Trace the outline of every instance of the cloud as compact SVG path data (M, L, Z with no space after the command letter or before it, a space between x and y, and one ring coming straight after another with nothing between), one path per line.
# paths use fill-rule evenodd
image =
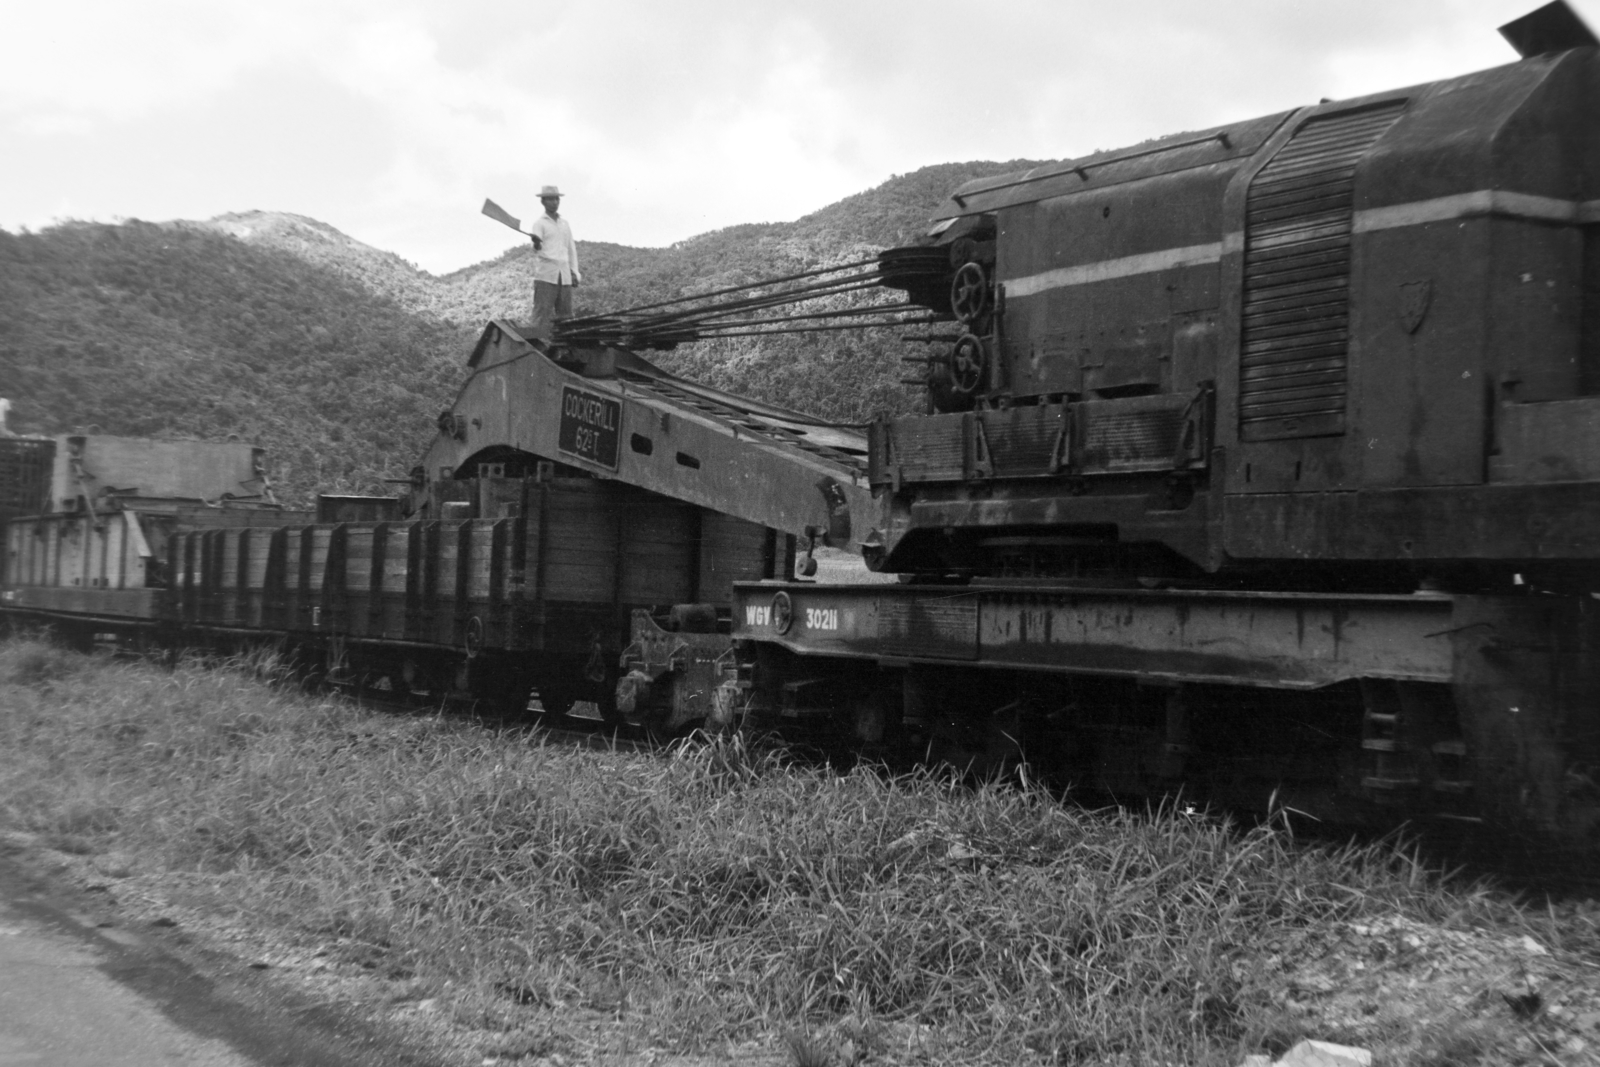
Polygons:
M47 138L58 136L80 136L90 134L94 128L94 122L85 115L60 112L43 111L20 115L15 122L15 129L28 137Z
M531 215L535 185L551 180L571 189L566 206L580 237L659 245L720 225L795 217L918 165L964 159L1068 156L1297 106L1437 78L1513 59L1493 27L1525 12L1533 0L1444 0L1424 6L1360 0L1316 7L1279 0L1125 0L1121 5L1053 0L812 1L802 5L754 0L588 0L277 0L269 5L239 0L38 3L0 0L12 47L0 72L0 155L23 162L0 173L1 222L37 219L64 198L92 216L183 217L258 206L307 213L439 271L497 254L508 235L474 213L485 195ZM111 145L123 165L65 169L103 157Z
M44 105L103 119L127 119L225 87L239 72L295 50L294 35L288 31L293 10L280 22L255 5L196 3L156 0L139 3L98 2L41 4L12 0L0 7L10 38L6 64L0 65L0 112L14 115Z

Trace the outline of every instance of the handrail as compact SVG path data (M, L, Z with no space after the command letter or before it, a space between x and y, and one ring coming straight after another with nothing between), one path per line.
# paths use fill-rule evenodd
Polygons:
M968 198L1049 179L1067 174L1077 174L1084 182L1088 180L1088 170L1174 150L1201 145L1217 140L1224 148L1232 147L1226 130L1203 137L1175 143L1171 143L1088 163L1079 164L1046 174L1034 175L977 190L966 194L952 194L952 198L959 207L965 208Z

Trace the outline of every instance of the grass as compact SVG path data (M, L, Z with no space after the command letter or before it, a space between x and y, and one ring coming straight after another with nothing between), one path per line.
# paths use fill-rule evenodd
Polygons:
M29 830L63 851L136 853L146 868L184 874L206 904L330 953L333 960L449 1003L457 1018L545 1051L579 1040L573 1020L602 1018L627 1041L695 1052L751 1036L781 1034L794 1062L817 1066L873 1056L934 1062L1238 1064L1244 1052L1286 1048L1299 1034L1258 960L1324 923L1398 912L1437 920L1481 906L1481 897L1450 889L1390 847L1302 848L1271 827L1245 830L1169 808L1148 815L1082 812L1025 787L969 789L933 773L891 779L863 768L844 775L787 765L736 740L655 754L579 751L442 717L378 714L267 683L270 663L148 665L84 657L20 638L0 646L0 827Z

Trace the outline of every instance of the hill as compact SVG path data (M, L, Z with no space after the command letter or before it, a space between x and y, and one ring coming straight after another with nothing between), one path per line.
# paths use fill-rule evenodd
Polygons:
M288 500L302 503L316 487L345 492L377 489L385 477L403 477L459 384L465 332L420 316L338 273L281 250L248 246L208 227L131 221L119 225L67 224L36 234L0 234L0 388L15 404L11 428L21 432L64 432L93 425L105 433L173 438L239 435L269 448L275 476Z
M912 240L947 194L966 180L1035 166L1037 161L1017 160L1003 163L977 162L934 165L892 179L792 222L737 225L699 235L660 249L578 240L585 281L575 310L579 314L611 310L803 269L846 255L863 255ZM530 304L530 245L518 244L496 258L440 276L428 274L394 254L368 246L317 220L282 212L254 211L223 215L199 224L236 237L246 244L283 251L340 274L415 313L472 329L493 317L520 317ZM581 236L583 220L579 216L574 224Z
M433 277L392 252L385 252L350 237L332 226L307 217L281 212L252 211L224 214L201 224L240 239L245 243L284 251L315 265L339 273L376 294L387 297L413 312L429 309L436 286Z
M435 413L447 406L462 378L462 359L473 335L491 317L525 318L531 294L528 245L439 278L318 221L289 213L250 211L194 222L65 223L36 233L0 233L0 392L16 404L11 425L22 432L60 432L93 423L106 433L171 437L240 435L269 447L286 498L302 504L315 489L382 492L384 478L402 478L429 438ZM577 313L612 310L857 258L912 239L947 192L971 178L1031 166L1029 161L956 163L923 168L788 223L741 224L656 249L579 241L585 276ZM653 356L667 368L724 388L850 422L883 410L908 410L921 399L898 383L904 346L892 330L726 339Z

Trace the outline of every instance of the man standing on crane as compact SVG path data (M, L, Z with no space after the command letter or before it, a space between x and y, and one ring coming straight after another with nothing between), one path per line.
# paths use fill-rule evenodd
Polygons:
M559 215L561 192L555 185L544 185L540 191L540 199L546 213L532 222L529 228L534 247L534 329L540 337L549 338L555 320L570 317L572 312L572 289L577 287L581 280L575 243L569 223Z

